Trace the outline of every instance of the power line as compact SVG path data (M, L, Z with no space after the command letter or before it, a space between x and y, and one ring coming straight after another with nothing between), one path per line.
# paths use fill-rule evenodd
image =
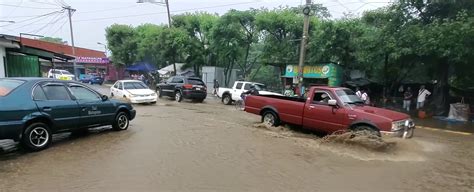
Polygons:
M3 25L1 26L0 27L11 26L11 25L15 25L28 21L34 20L39 18L44 17L51 15L53 15L57 13L59 13L62 11L53 11L55 12L45 13L47 14L38 15L33 18L23 20L15 22L15 23Z
M115 10L124 9L134 8L140 5L135 5L133 6L120 7L107 9L95 10L82 12L78 12L78 14L93 13L98 12L102 12Z
M52 37L54 37L58 31L62 30L63 26L67 23L68 23L68 20L66 20L62 23L64 24L61 24L59 28L50 35Z
M48 26L52 24L54 25L55 24L61 19L62 19L62 17L63 13L59 13L61 14L57 14L54 18L53 16L52 18L49 23L48 23L42 27L34 31L30 32L27 33L29 33L36 34L43 30L44 29Z
M40 19L40 20L45 19L48 17L58 13L63 13L61 12L55 12L55 13L51 15L52 14L45 16L47 17L40 17L32 19L30 20L34 20L33 22L29 23L13 29L11 30L15 30L28 26L30 26L34 23L38 21L40 21L35 19Z
M35 0L30 0L30 2L35 3L41 4L48 5L58 6L58 4L57 4L46 2Z
M96 18L90 19L76 20L75 22L91 21L102 20L115 19L119 18L136 17L151 15L153 15L164 14L168 12L158 12L154 13L147 13L143 14L127 15L114 17L110 17ZM256 3L259 3L254 1L252 2L246 2L229 4L213 6L203 7L187 9L185 9L170 11L171 12L176 13L178 12L193 11L197 10L214 8L225 7L239 5Z
M9 16L13 13L15 12L18 7L17 7L13 8L13 10L7 15L8 16L4 18L11 18ZM23 2L23 0L21 0L19 4L16 5L21 6Z
M24 6L16 5L6 4L0 3L0 6L15 7L25 8L34 9L55 9L57 8L53 8L39 7L34 7Z

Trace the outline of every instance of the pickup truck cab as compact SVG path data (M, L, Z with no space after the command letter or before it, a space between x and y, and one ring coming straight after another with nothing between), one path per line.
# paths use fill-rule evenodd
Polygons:
M401 136L408 138L412 137L415 125L408 115L390 110L364 105L362 100L350 89L338 87L317 86L311 87L306 98L277 96L247 96L245 104L245 111L262 116L262 121L271 125L276 126L282 123L286 123L301 126L305 128L328 133L333 133L339 131L353 131L368 130L380 135L381 132L387 134Z
M277 95L282 96L282 94L266 91L266 87L264 84L253 82L240 81L236 81L233 86L232 88L218 88L218 89L217 93L218 97L222 98L222 102L226 105L230 105L234 101L241 100L241 94L246 91L250 90L251 85L253 85L259 90L259 94L264 95Z

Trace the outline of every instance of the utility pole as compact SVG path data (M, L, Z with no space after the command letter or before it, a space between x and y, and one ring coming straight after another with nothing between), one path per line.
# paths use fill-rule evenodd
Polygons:
M171 18L170 13L169 4L168 0L165 0L165 2L167 10L168 23L168 27L171 28Z
M69 12L68 13L70 29L71 40L72 48L72 53L74 58L73 62L74 74L77 79L79 78L79 73L77 68L76 59L75 48L73 32L72 19L72 12L75 12L76 10L71 8L70 6L67 6L62 8L65 9Z
M312 0L306 0L306 5L303 10L304 16L303 36L302 36L300 48L299 66L298 81L298 87L300 90L300 96L304 95L304 90L302 90L303 85L304 63L305 59L306 45L308 36L309 24L309 19L311 8L310 9L311 1Z

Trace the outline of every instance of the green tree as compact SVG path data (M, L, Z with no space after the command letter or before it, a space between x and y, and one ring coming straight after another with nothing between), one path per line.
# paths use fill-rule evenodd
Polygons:
M112 54L112 60L115 65L129 65L136 61L137 55L137 34L134 28L127 25L123 25L115 24L106 28L106 39L108 43L108 47Z

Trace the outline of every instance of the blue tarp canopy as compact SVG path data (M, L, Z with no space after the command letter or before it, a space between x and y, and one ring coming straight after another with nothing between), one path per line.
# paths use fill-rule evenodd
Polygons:
M146 62L138 62L126 68L127 71L142 71L146 72L155 71L158 69L155 66Z

